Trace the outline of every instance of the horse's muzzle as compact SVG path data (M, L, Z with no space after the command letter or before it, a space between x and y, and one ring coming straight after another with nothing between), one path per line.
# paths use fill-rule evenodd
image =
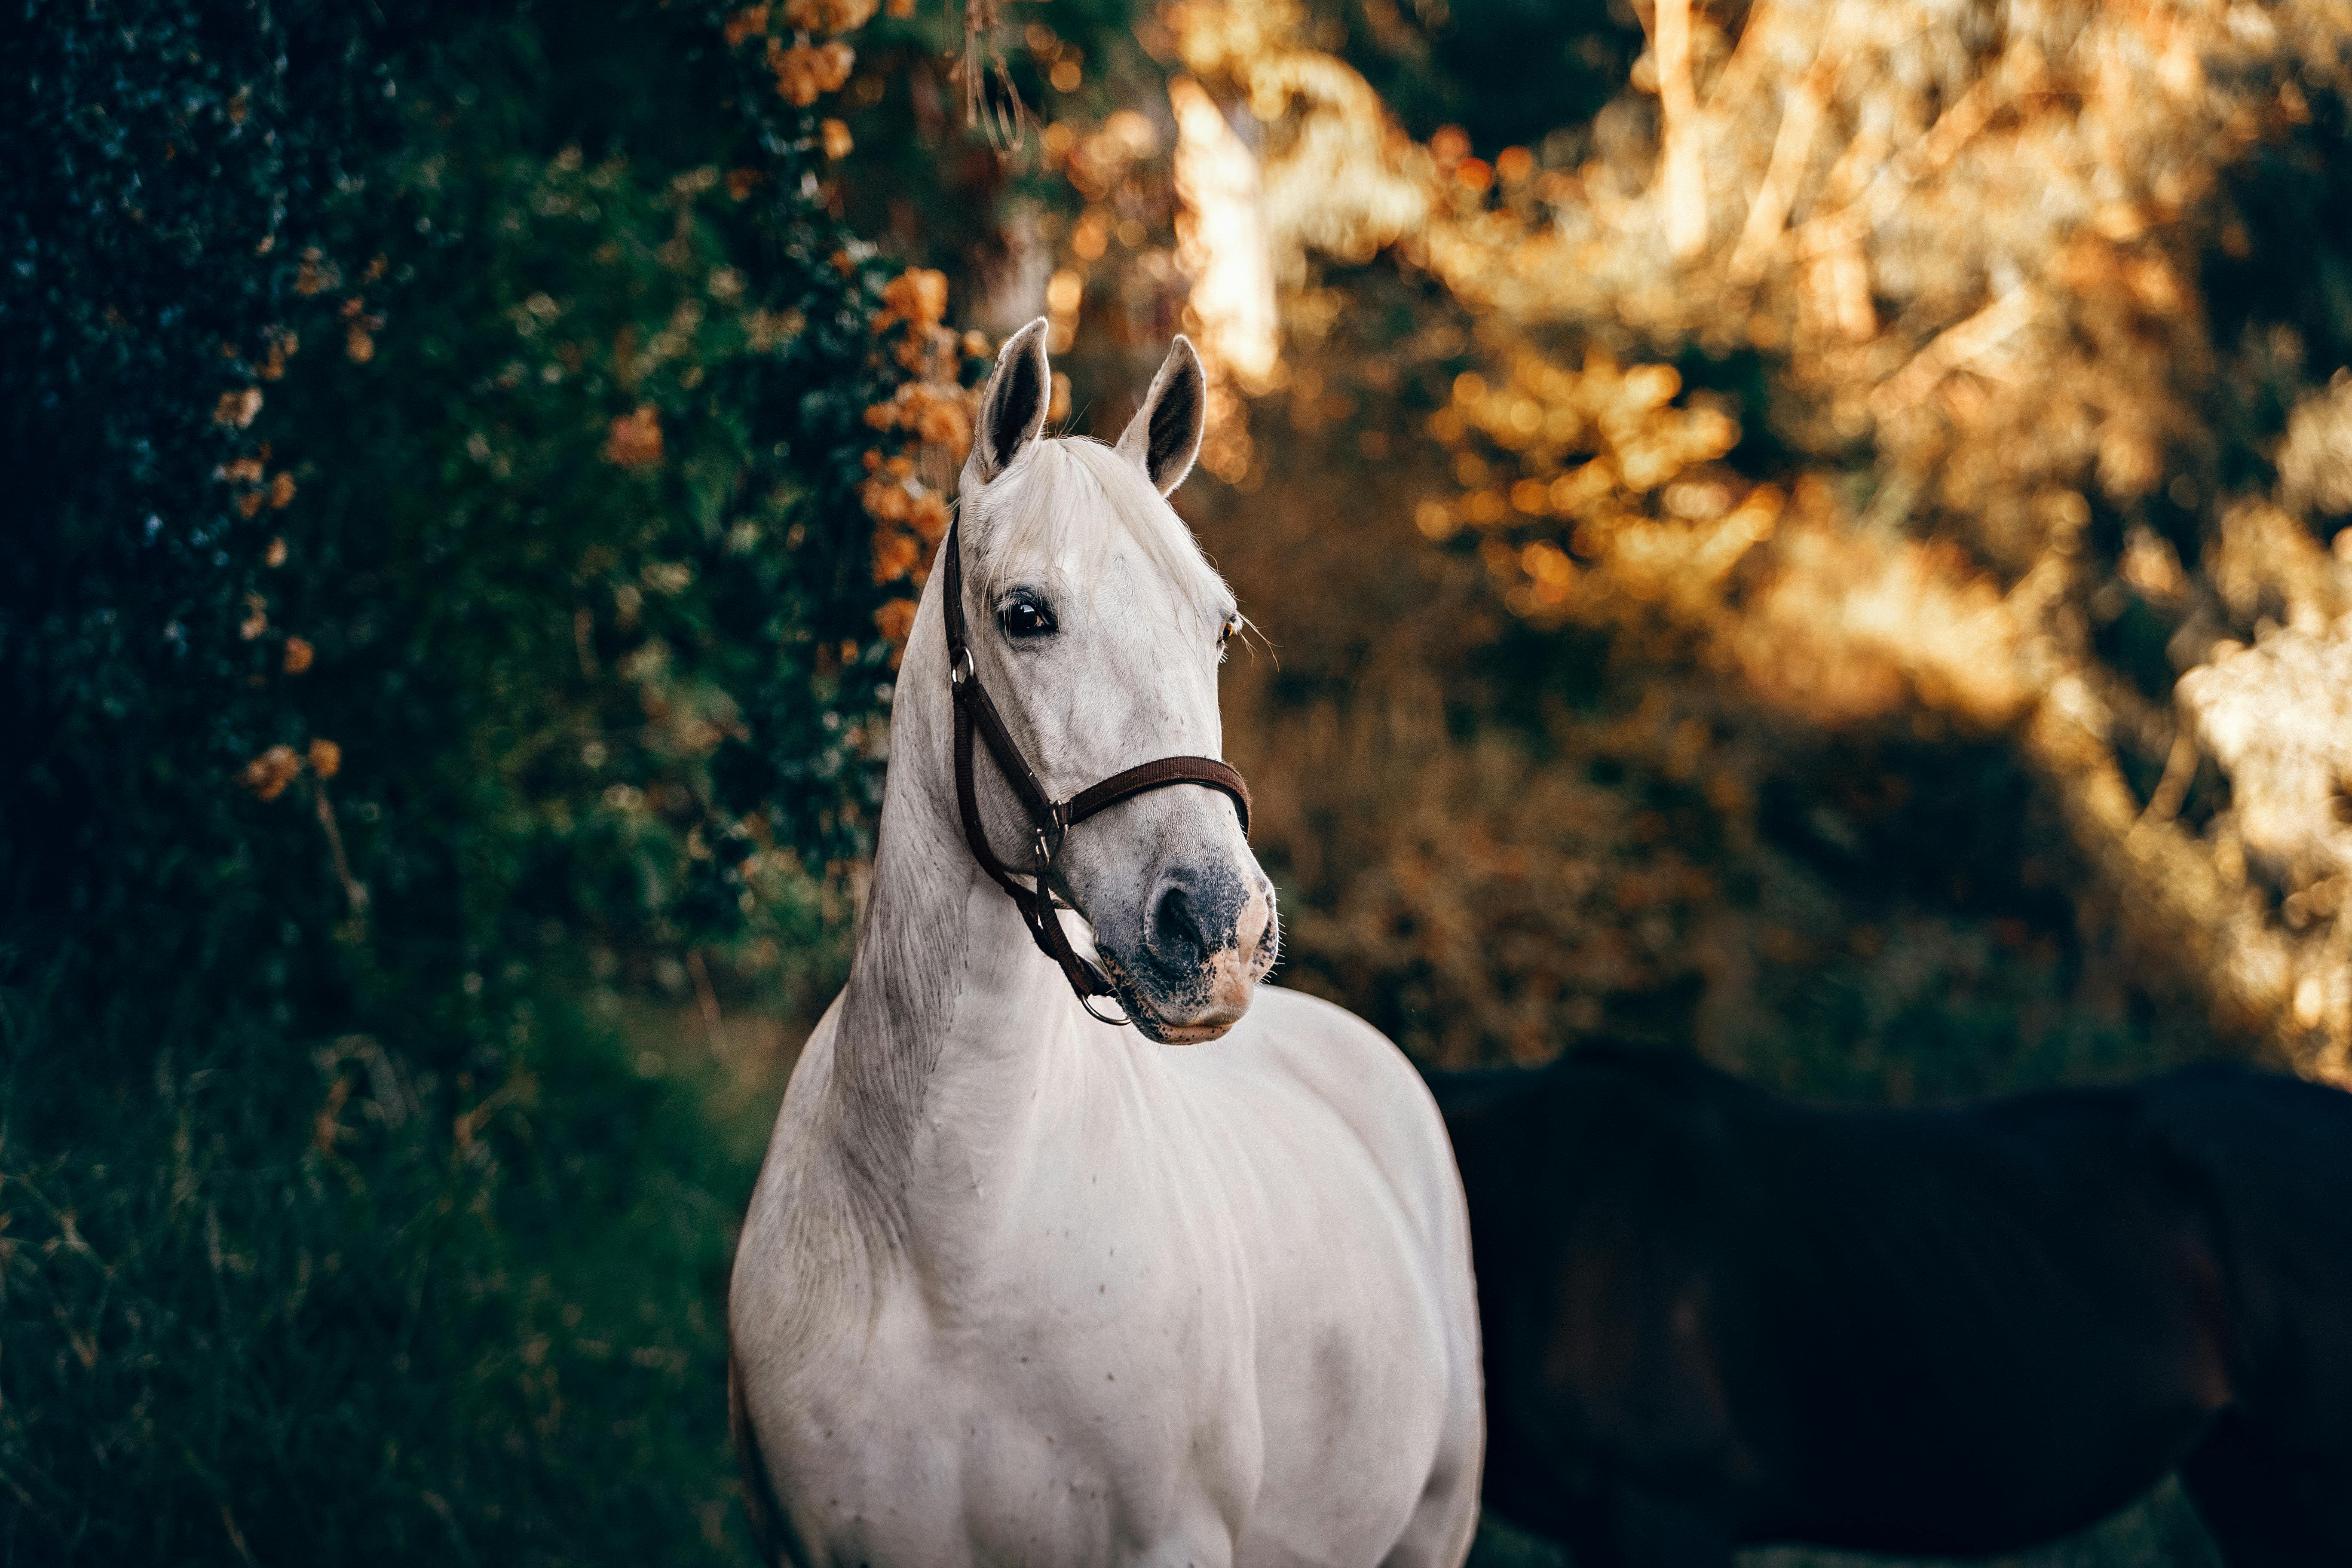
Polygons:
M1253 998L1255 985L1272 966L1278 949L1279 934L1272 887L1253 866L1246 877L1234 868L1177 866L1164 871L1145 907L1141 947L1129 962L1114 963L1114 977L1120 1001L1139 1031L1161 1044L1197 1044L1219 1038L1242 1018Z

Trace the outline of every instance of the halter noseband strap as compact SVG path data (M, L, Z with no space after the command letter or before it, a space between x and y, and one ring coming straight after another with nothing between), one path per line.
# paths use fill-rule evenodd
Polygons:
M1113 986L1100 968L1074 951L1055 912L1057 903L1048 885L1053 862L1067 828L1130 796L1179 784L1195 784L1220 790L1233 799L1246 835L1252 812L1248 788L1239 773L1220 760L1195 756L1165 757L1125 770L1057 803L1051 797L1021 752L979 679L969 640L963 607L959 523L951 523L944 546L945 629L954 713L954 761L958 803L966 839L978 863L1013 900L1039 949L1055 963L1089 1014L1108 1024L1125 1022L1094 1012L1090 998L1113 994ZM1016 873L996 856L986 836L976 799L973 742L976 730L1031 820L1033 868ZM1032 877L1034 889L1022 887L1016 875Z

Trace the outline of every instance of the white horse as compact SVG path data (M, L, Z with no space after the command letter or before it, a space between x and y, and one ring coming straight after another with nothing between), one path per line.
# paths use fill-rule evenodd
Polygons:
M1055 800L1133 763L1221 749L1216 668L1237 618L1231 595L1165 500L1197 457L1205 395L1199 360L1181 337L1119 445L1042 437L1050 382L1041 320L1006 343L986 390L956 525L973 570L932 574L904 658L873 883L849 982L814 1033L792 1079L742 1234L730 1294L730 1409L762 1551L798 1564L1458 1564L1475 1530L1483 1444L1477 1327L1463 1192L1433 1102L1403 1056L1369 1026L1333 1005L1275 988L1250 1001L1276 949L1272 887L1246 846L1242 817L1203 763L1047 841L1000 761L973 768L976 832L1013 868L1049 850L1047 882L1090 929L1094 959L1057 967L970 842L957 803L953 681L992 689L1012 742ZM1106 1028L1072 988L1104 970L1134 1029ZM942 602L953 584L965 616L953 625Z

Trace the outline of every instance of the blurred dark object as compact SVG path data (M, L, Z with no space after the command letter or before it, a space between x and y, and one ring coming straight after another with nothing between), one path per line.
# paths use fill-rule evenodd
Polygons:
M1433 1076L1467 1186L1480 1289L1489 1429L1485 1497L1506 1518L1567 1541L1582 1568L1728 1565L1735 1545L1795 1541L1861 1551L1971 1554L2019 1550L2084 1526L2122 1507L2176 1466L2228 1563L2240 1566L2340 1562L2352 1553L2352 1223L2335 1198L2352 1177L2352 1095L2221 1064L2119 1088L2050 1091L1936 1110L1821 1110L1770 1097L1692 1058L1666 1051L1597 1046L1544 1070Z

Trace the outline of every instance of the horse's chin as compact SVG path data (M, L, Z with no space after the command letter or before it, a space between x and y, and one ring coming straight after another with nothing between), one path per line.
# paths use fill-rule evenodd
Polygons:
M1134 982L1134 976L1118 963L1108 963L1111 984L1139 1034L1165 1047L1202 1047L1231 1033L1258 994L1258 983L1275 964L1275 931L1269 921L1260 922L1246 951L1232 946L1209 957L1208 964L1161 994L1161 1007Z
M1215 955L1192 986L1187 986L1187 1000L1199 999L1182 1016L1169 1016L1129 984L1118 984L1118 999L1139 1033L1158 1043L1178 1046L1205 1044L1222 1037L1242 1020L1254 999L1256 984L1270 964L1263 952L1244 959L1238 951L1230 948Z
M1223 1037L1240 1021L1243 1013L1237 1012L1227 1017L1193 1020L1180 1024L1162 1021L1145 1009L1130 1006L1129 1016L1139 1033L1157 1043L1181 1047L1211 1043Z

